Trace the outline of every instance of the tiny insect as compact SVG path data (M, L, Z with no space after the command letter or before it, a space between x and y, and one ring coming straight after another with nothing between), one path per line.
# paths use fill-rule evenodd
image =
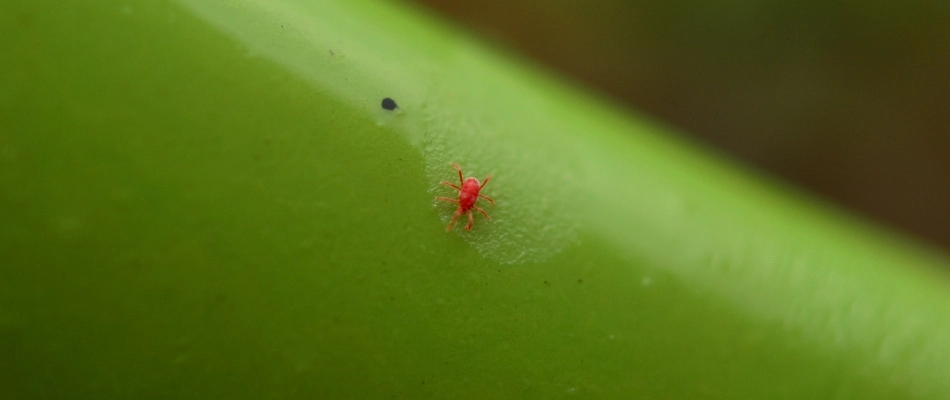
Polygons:
M455 199L446 197L437 197L437 200L455 203L459 205L450 223L446 228L446 232L450 232L455 224L462 215L467 214L469 222L465 227L466 230L471 230L474 220L472 210L478 211L489 220L492 220L485 211L475 205L479 198L485 199L494 205L495 203L492 198L480 194L481 189L488 183L491 178L490 173L481 184L477 178L470 177L464 180L462 170L458 164L452 163L451 166L458 171L460 186L446 181L441 182L441 184L451 187L459 191L459 198Z

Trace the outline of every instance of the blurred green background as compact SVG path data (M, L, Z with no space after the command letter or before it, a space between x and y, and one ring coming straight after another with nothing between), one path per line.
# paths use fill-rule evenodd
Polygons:
M950 246L950 118L950 2L925 0L895 1L761 1L569 0L416 0L422 3L615 99L675 125L702 142L864 214L945 248Z

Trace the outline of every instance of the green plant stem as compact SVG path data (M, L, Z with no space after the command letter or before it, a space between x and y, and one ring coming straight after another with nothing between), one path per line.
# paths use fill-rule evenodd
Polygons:
M0 286L0 398L551 398L950 399L950 301L946 258L718 158L640 116L632 116L416 11L389 3L275 0L140 2L13 2L0 7ZM498 205L484 205L492 220L477 217L472 231L443 229L455 209L433 198L453 194L438 182L457 179L448 163L459 162L468 176L494 175L485 191ZM380 107L387 96L400 106L393 112Z

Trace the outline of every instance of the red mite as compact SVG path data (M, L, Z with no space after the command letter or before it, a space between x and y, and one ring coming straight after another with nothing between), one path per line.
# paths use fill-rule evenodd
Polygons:
M491 177L490 173L481 184L476 178L472 177L463 180L463 175L460 166L454 163L450 165L458 171L460 186L444 181L440 183L460 191L458 200L446 197L437 197L438 200L455 203L459 205L450 223L446 228L446 232L451 231L454 225L463 214L468 214L469 223L464 228L470 230L474 222L472 210L482 213L488 220L492 220L485 211L475 205L479 197L488 201L494 205L494 200L484 195L480 194L480 190L488 183Z

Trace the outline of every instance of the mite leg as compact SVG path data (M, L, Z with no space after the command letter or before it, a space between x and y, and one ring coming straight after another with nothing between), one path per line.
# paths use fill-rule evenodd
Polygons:
M479 187L482 188L487 185L487 184L491 178L492 177L490 173L484 180Z
M459 200L446 197L438 197L435 199L442 201L450 202L458 204L459 202Z
M468 231L469 231L473 225L474 221L472 212L468 212L468 217L469 221L465 228L467 232Z
M441 184L444 185L451 187L457 190L461 191L461 187L457 185L444 181L442 181Z
M458 164L454 163L453 163L450 165L458 171L458 172L460 183L460 185L464 185L463 174L461 168Z
M482 209L478 207L473 207L473 209L479 212L487 218L485 219L491 220L491 219L487 213Z
M451 221L447 227L446 228L446 232L447 232L451 231L454 225L462 214L462 210L460 206L455 213Z
M491 198L490 197L479 194L478 197L484 199L488 201L492 204L495 205L495 201Z

